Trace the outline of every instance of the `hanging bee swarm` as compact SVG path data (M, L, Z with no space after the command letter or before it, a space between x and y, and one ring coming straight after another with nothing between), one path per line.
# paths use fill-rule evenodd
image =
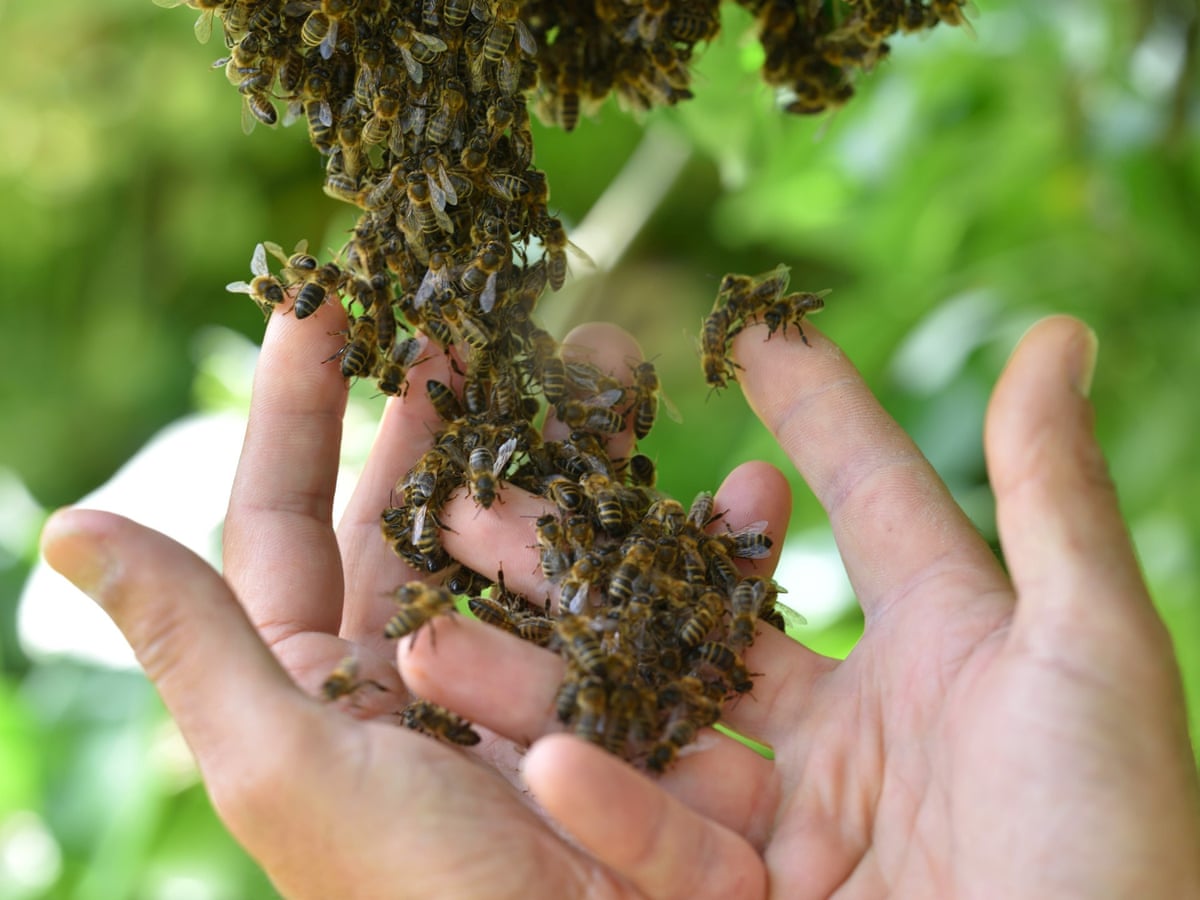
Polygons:
M444 423L428 450L397 486L397 501L380 515L383 538L425 579L397 587L388 638L413 634L464 596L477 618L561 654L567 666L556 709L565 728L653 772L665 771L702 728L720 720L724 702L750 691L754 680L743 659L760 625L784 628L773 580L743 573L738 561L767 557L772 543L759 522L739 532L726 527L707 492L686 507L656 491L654 464L642 454L611 459L605 441L628 427L642 440L654 425L661 394L653 363L639 363L627 383L588 363L563 358L557 340L536 323L536 306L546 287L557 292L566 278L569 243L563 223L548 210L548 178L536 168L528 105L545 121L569 131L613 93L626 108L645 110L690 98L693 51L718 35L717 0L189 0L201 39L218 25L230 54L217 62L243 98L243 126L303 123L325 166L324 192L362 210L350 240L333 261L321 263L302 243L289 252L267 241L254 248L251 281L231 284L228 290L247 293L266 313L292 296L294 315L304 319L324 303L341 302L349 318L338 363L346 379L374 378L385 395L423 389ZM746 0L765 52L762 74L789 113L817 113L848 101L854 74L885 57L892 33L964 23L961 0L849 2ZM454 561L442 546L439 509L464 488L481 508L492 506L502 483L543 496L553 510L535 523L542 572L558 593L538 607ZM728 343L745 325L760 321L785 335L823 305L822 294L788 293L787 268L754 277L727 275L702 333L704 376L717 389L736 376ZM423 699L402 712L402 724L466 747L479 739L467 722ZM439 381L409 386L407 371L426 355L454 348L464 363L461 391ZM328 700L361 687L348 660L325 683ZM564 441L545 440L534 423L547 407L571 430Z

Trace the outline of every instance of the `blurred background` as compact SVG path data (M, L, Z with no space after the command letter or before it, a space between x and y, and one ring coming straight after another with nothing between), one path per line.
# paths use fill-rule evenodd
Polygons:
M686 502L748 457L786 463L734 390L708 397L694 342L721 275L791 264L793 289L833 289L818 324L853 357L890 412L913 434L985 536L996 541L980 438L987 393L1017 338L1038 316L1064 310L1089 321L1102 346L1094 393L1099 430L1148 579L1181 655L1196 735L1200 736L1200 488L1196 392L1200 385L1200 115L1196 1L979 0L973 37L956 28L894 41L891 57L860 82L858 96L835 116L784 119L756 76L761 54L740 8L727 8L723 33L699 59L694 102L635 120L611 105L569 135L538 129L536 163L549 173L554 206L597 265L579 262L566 290L542 303L543 316L559 337L575 322L604 317L630 327L656 362L683 423L663 418L644 446L660 463L660 486ZM256 241L340 248L354 214L321 194L321 168L300 127L241 134L237 95L210 65L224 48L193 39L191 10L164 11L144 0L1 4L0 105L6 116L0 157L2 304L0 440L0 897L202 899L274 896L269 884L217 823L183 744L107 620L36 562L36 537L49 509L84 498L169 530L212 559L243 424L261 314L245 297L224 292L225 283L245 278ZM779 575L792 605L810 620L797 636L826 653L847 654L862 627L820 509L798 479L789 548ZM354 392L345 457L347 483L364 452L382 403L366 385Z

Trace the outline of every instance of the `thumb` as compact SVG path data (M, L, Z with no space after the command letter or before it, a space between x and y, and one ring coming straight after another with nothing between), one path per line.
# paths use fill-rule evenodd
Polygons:
M987 412L984 441L989 474L995 495L998 532L1018 599L1014 633L1024 640L1053 642L1056 653L1072 646L1091 657L1098 648L1120 649L1122 657L1153 649L1161 660L1168 640L1145 587L1105 461L1093 434L1093 409L1087 398L1097 353L1097 336L1081 322L1068 316L1054 316L1037 323L1020 341L997 385Z
M96 601L109 613L132 647L208 777L218 773L230 760L254 758L244 749L277 741L287 713L301 708L308 703L263 644L222 578L198 556L168 537L114 514L72 509L55 512L42 531L42 551L48 563Z

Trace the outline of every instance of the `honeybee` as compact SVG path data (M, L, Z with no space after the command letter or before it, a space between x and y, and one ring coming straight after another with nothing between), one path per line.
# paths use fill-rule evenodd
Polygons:
M767 308L763 314L763 321L768 327L768 340L777 330L781 329L785 338L788 325L794 325L801 338L802 342L808 345L808 341L801 324L804 317L808 314L816 313L824 308L824 297L830 292L826 290L818 293L800 292L789 294Z
M607 433L616 433L624 428L624 416L610 408L621 400L625 392L620 389L614 389L584 400L567 399L554 406L555 412L558 419L573 429L587 429Z
M297 295L293 308L296 318L303 319L315 313L325 301L328 294L337 290L345 280L341 270L336 264L327 263L308 275Z
M538 49L536 41L523 21L519 18L520 8L517 0L496 0L494 7L494 19L484 41L482 49L482 58L492 62L498 62L508 49L515 33L520 49L529 56L535 56Z
M646 760L646 768L657 774L661 774L676 761L682 748L696 739L699 726L684 715L673 716L664 731L663 737L652 746Z
M332 358L340 357L340 366L343 377L348 379L368 375L374 368L378 356L375 321L371 315L363 314L352 319L349 326L347 343Z
M574 726L573 731L579 737L592 743L602 744L602 730L605 726L607 699L607 692L604 681L600 677L589 676L580 680L579 687L575 694Z
M452 422L463 417L464 412L458 397L450 387L441 381L431 379L426 382L426 388L429 399L434 409L444 421Z
M408 172L406 196L409 204L406 220L410 230L430 235L441 233L452 234L454 230L453 223L445 211L434 206L428 180L425 174L420 171Z
M634 486L653 488L656 482L656 467L654 461L644 454L636 454L628 460L628 471L630 484Z
M570 559L563 551L563 530L557 517L552 514L546 514L536 520L536 537L541 568L544 576L549 580L556 579L568 571L571 565Z
M410 368L418 363L420 355L426 345L422 337L410 337L392 345L385 362L381 367L378 382L381 392L391 396L403 395L407 388L406 376ZM384 312L385 316L392 316L390 309Z
M291 254L286 254L280 245L269 241L262 243L266 250L283 264L281 275L289 284L305 280L317 270L319 266L318 260L307 252L308 240L300 240Z
M496 296L496 279L499 271L511 259L508 247L498 240L491 240L486 243L481 251L464 269L459 281L464 291L479 294L480 309L485 313L490 313L494 307Z
M446 171L443 156L438 152L429 152L422 158L421 169L428 181L431 202L436 209L445 210L447 204L455 205L459 203L460 197L456 184L456 178ZM470 183L460 178L459 180L469 189Z
M471 0L444 0L442 10L442 16L445 23L453 28L457 28L463 25L472 6Z
M701 339L702 367L706 381L714 391L725 388L729 380L736 378L735 365L727 356L727 343L729 336L730 317L727 306L714 311L704 320Z
M599 473L590 473L579 483L586 496L595 504L597 518L601 526L611 534L619 530L624 520L624 512L616 484L606 476Z
M593 546L595 535L591 520L585 515L576 514L568 517L564 526L564 532L568 544L576 555L584 553Z
M554 638L556 627L556 620L546 616L536 615L526 615L516 621L516 633L521 639L541 647L548 647Z
M372 686L381 691L387 691L386 687L376 681L369 679L360 680L358 676L359 664L357 657L350 655L341 660L338 665L323 682L321 686L321 697L327 701L331 702L343 696L347 696L367 686Z
M692 503L687 516L688 521L698 530L704 530L715 518L713 514L715 499L711 492L705 491L697 494Z
M427 142L435 147L447 144L461 146L463 140L461 124L466 106L466 90L461 80L455 78L448 79L441 87L436 110L428 120L425 135Z
M634 435L639 440L644 439L649 433L655 421L660 400L672 420L678 422L682 420L678 411L670 400L661 390L659 378L652 362L646 360L633 368L634 380L633 388L635 395L633 407Z
M725 610L725 602L721 593L711 590L705 590L698 596L689 616L679 627L677 636L680 646L685 652L700 645L717 624Z
M436 616L455 612L454 596L446 587L435 587L420 581L413 581L402 586L393 593L393 598L400 608L385 625L384 636L393 639L416 633L419 629Z
M426 700L416 700L400 712L401 721L404 726L447 743L459 746L474 746L480 742L481 736L473 728L469 722L446 708Z
M397 19L390 35L392 42L399 50L411 80L420 86L425 79L425 65L432 64L440 54L447 50L447 44L439 37L417 31L407 22Z
M608 661L599 638L587 616L568 614L561 616L556 625L555 640L567 661L589 675L602 679L607 675Z
M649 577L654 557L654 547L639 540L628 547L621 561L614 571L609 581L608 594L612 606L624 605L633 595L638 581Z
M543 485L544 494L550 498L563 513L568 515L576 512L582 508L586 498L580 486L566 477L559 475L548 477Z
M502 604L495 600L484 596L473 596L468 599L468 608L477 619L487 624L512 634L516 634L516 626L510 613Z
M706 665L720 676L726 687L738 693L745 693L751 690L753 686L750 674L740 656L726 644L716 641L707 641L697 646L688 656L688 661L694 672L702 671Z
M517 442L515 438L510 438L494 451L484 445L472 449L468 459L467 474L472 493L478 505L485 509L489 508L497 499L498 482L507 468L516 447Z
M403 131L398 127L398 119L401 108L401 99L394 87L383 84L373 98L371 106L372 114L364 123L361 134L361 141L369 146L387 143L390 151L397 156L402 155L404 150Z
M255 248L250 263L250 267L253 277L250 283L240 281L227 284L226 290L233 293L243 293L249 295L268 318L272 311L284 298L284 289L280 281L270 273L267 263L267 249L263 243L258 243Z
M449 245L443 243L434 248L429 257L428 268L414 297L413 308L420 309L432 298L441 296L450 290L453 283L453 259Z

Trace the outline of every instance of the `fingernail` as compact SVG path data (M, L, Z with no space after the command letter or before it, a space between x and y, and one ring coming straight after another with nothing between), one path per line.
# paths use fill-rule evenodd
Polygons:
M70 523L62 521L62 513L55 513L47 522L42 533L42 551L47 563L81 590L95 599L100 600L115 568L115 561L94 535L72 528Z
M1078 350L1072 364L1072 381L1082 397L1086 398L1090 395L1098 354L1098 338L1095 332L1090 328L1086 328L1082 347Z

